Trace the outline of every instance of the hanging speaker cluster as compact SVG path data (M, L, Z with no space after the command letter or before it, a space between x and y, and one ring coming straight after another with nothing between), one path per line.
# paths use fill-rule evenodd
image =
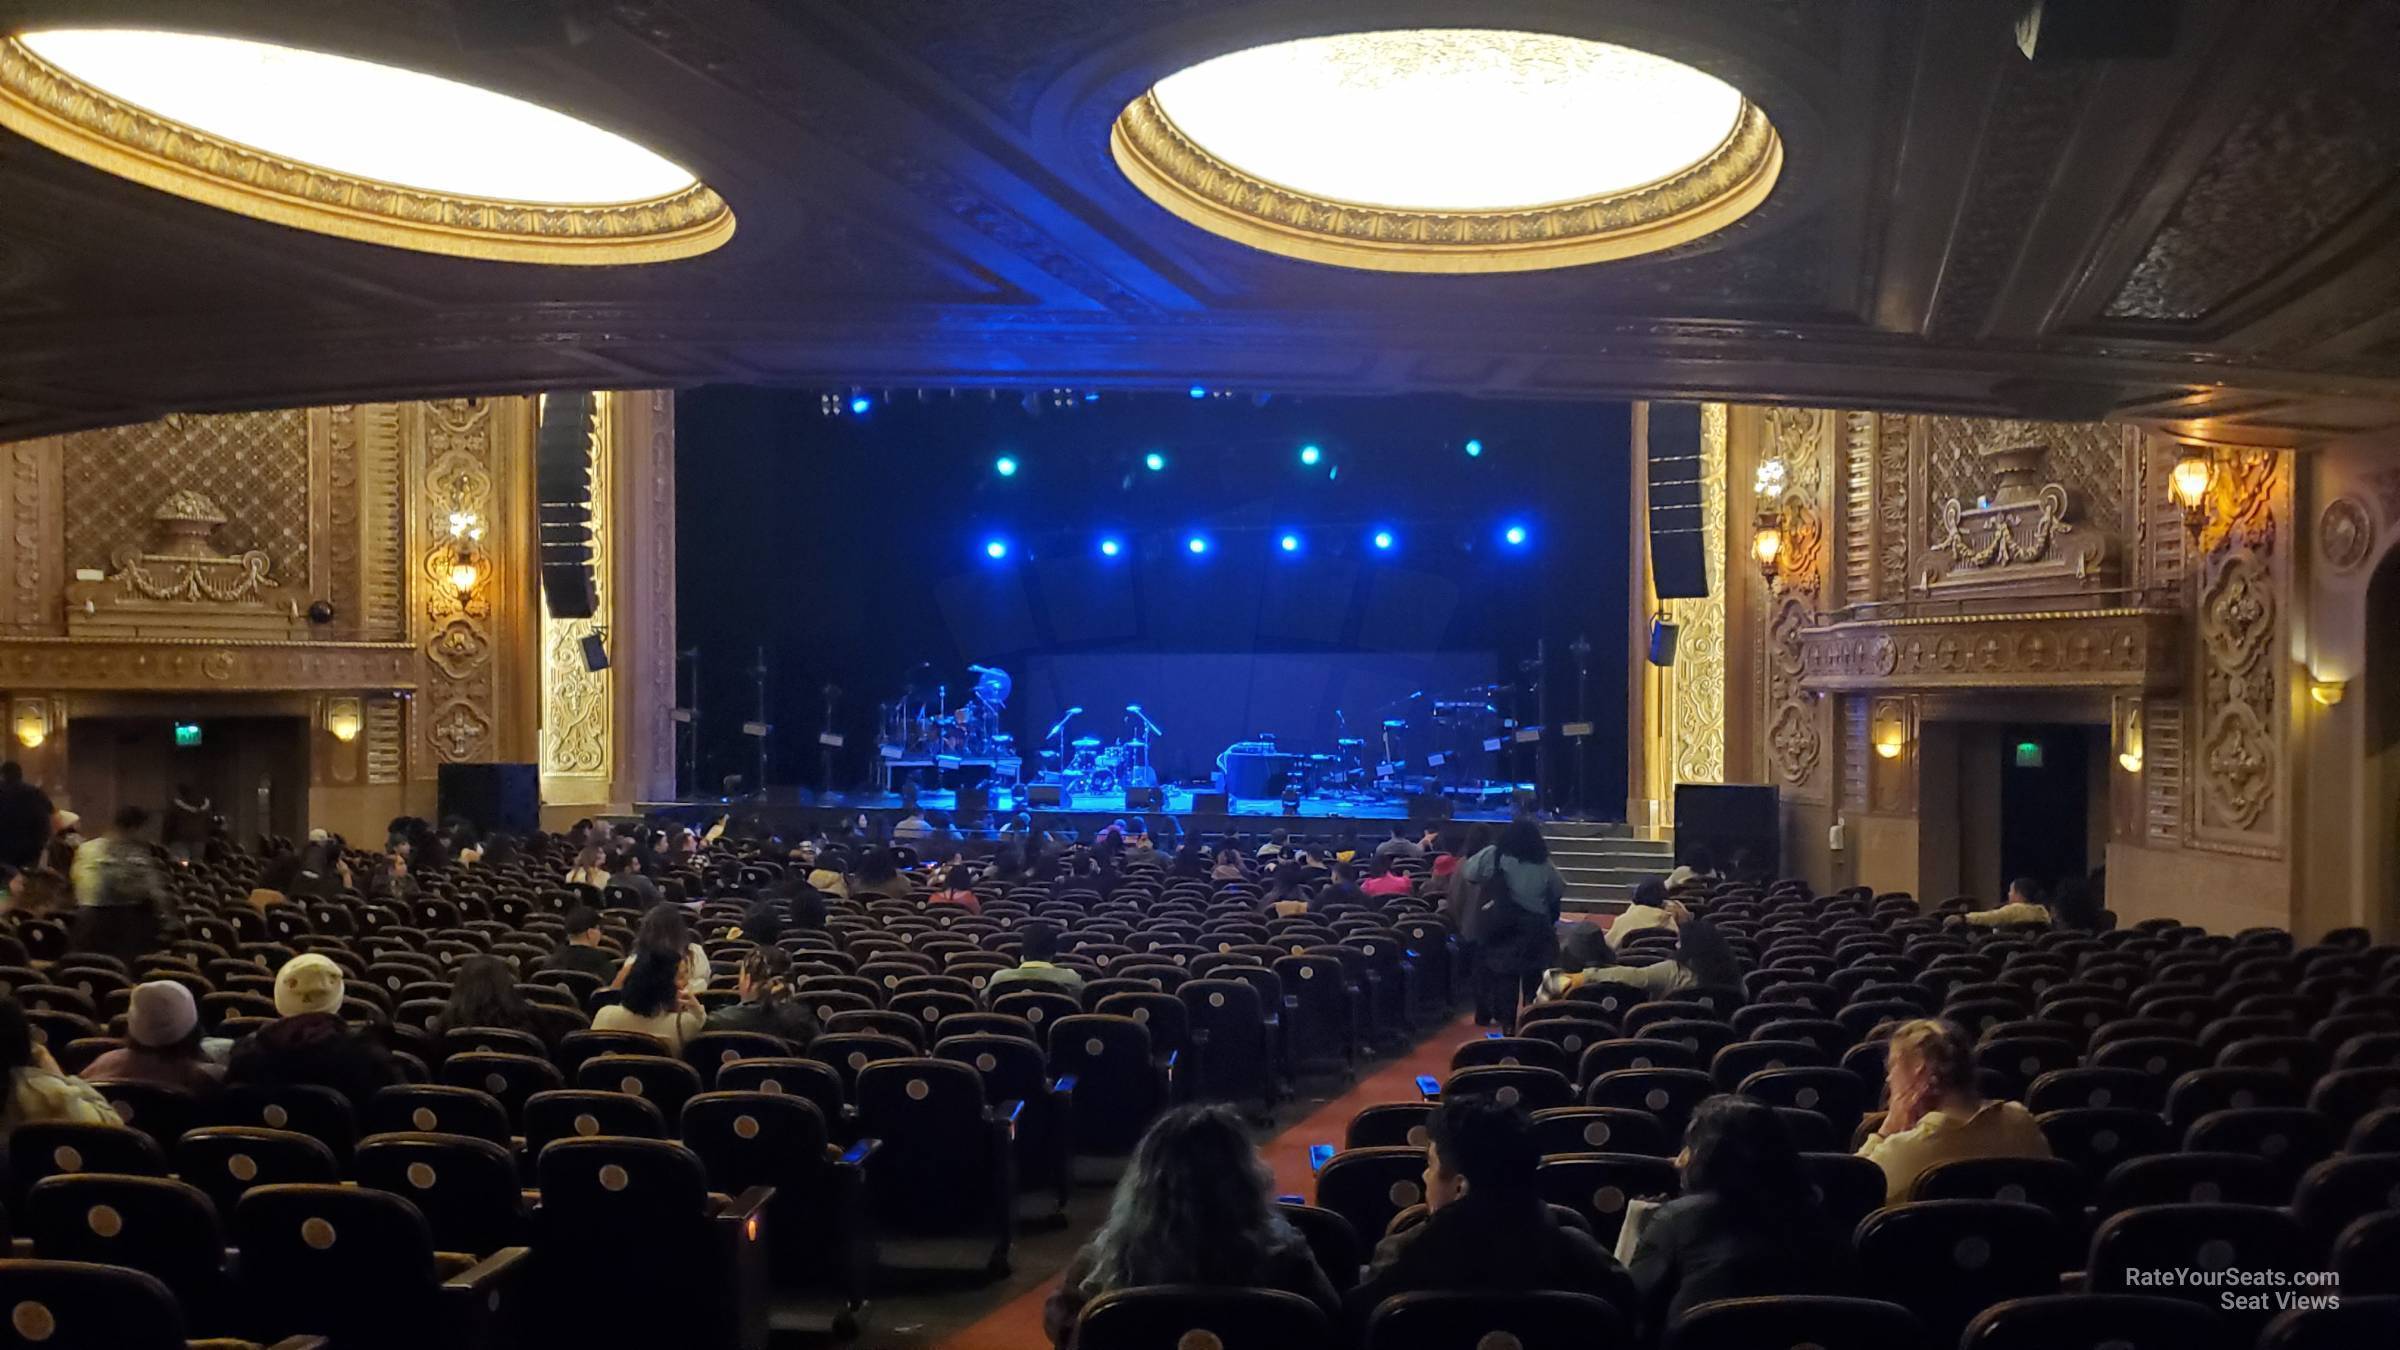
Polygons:
M591 525L590 441L594 430L595 396L588 392L572 393L552 392L544 398L536 446L536 486L539 568L545 602L553 618L588 619L595 616L597 599L593 570L593 535Z

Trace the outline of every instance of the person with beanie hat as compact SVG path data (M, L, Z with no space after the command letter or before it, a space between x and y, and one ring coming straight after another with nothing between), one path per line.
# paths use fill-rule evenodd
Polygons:
M221 1087L224 1069L207 1058L202 1049L203 1036L195 1001L187 986L167 979L138 984L129 995L127 1045L104 1053L87 1066L81 1077L92 1083L147 1083L179 1089L200 1097L211 1096Z
M312 1013L339 1013L345 1000L345 976L340 966L319 953L302 953L285 963L277 975L273 997L279 1015L287 1018Z
M384 1046L370 1037L354 1033L339 1015L344 995L342 970L322 954L304 953L287 962L278 973L274 993L279 1019L237 1043L229 1059L227 1077L228 1084L254 1086L317 1085L342 1093L362 1120L369 1100L377 1089L402 1081L400 1071Z

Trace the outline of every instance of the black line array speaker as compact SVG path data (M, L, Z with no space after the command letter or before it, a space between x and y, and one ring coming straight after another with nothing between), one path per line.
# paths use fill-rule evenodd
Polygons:
M551 617L589 620L596 614L597 594L592 568L593 546L589 457L595 417L595 396L588 392L570 393L554 391L544 397L536 447L537 542L543 593Z
M1649 405L1646 450L1649 546L1655 591L1660 599L1706 598L1707 590L1701 499L1701 421L1699 404L1653 403Z
M461 817L473 823L483 832L504 831L524 837L539 828L539 783L537 766L530 763L445 763L438 767L437 802L440 818Z
M1677 784L1674 790L1675 858L1680 864L1703 858L1720 870L1730 871L1738 864L1746 871L1781 875L1779 798L1775 788L1768 785L1734 784Z

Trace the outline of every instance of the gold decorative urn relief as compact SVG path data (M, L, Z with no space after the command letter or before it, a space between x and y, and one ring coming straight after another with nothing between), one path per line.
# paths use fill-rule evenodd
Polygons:
M2113 586L2116 569L2114 539L2086 519L2077 493L2048 474L2049 445L2035 441L1995 444L1980 453L1992 485L1990 493L1971 502L1954 497L1940 503L1928 527L1928 546L1919 561L1919 582L1930 593L2028 588L2049 591L2074 591Z
M67 589L69 635L240 637L275 640L299 637L305 626L299 601L274 579L268 554L254 549L231 555L212 541L228 518L211 497L185 488L172 493L152 512L153 538L149 548L120 548L110 557L107 571L80 570Z

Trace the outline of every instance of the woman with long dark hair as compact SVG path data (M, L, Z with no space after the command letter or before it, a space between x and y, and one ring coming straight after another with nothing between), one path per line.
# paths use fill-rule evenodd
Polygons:
M428 1026L435 1034L454 1029L473 1027L508 1029L541 1036L543 1029L531 1006L518 989L514 971L506 959L488 954L467 957L456 969L449 1000Z
M1688 1122L1684 1149L1677 1159L1684 1194L1653 1212L1641 1228L1628 1270L1636 1285L1646 1337L1654 1343L1668 1324L1693 1305L1715 1299L1768 1295L1840 1293L1847 1274L1848 1238L1826 1219L1790 1137L1771 1105L1723 1094L1702 1102Z
M1668 924L1677 934L1677 943L1669 958L1644 965L1599 965L1587 968L1554 970L1545 975L1541 991L1546 998L1560 997L1578 984L1602 982L1630 985L1657 997L1670 997L1697 987L1738 991L1742 988L1742 969L1738 956L1713 924L1691 915L1680 902L1670 901L1667 906Z
M805 1049L818 1033L818 1025L807 1008L792 998L790 956L778 948L763 945L747 953L741 965L738 986L739 1002L710 1014L706 1024L708 1030L761 1032L783 1038L795 1045L795 1052Z
M1338 1319L1339 1297L1304 1241L1277 1212L1272 1197L1273 1181L1237 1111L1222 1104L1180 1107L1157 1120L1138 1144L1115 1191L1107 1217L1069 1266L1045 1307L1045 1326L1054 1347L1072 1347L1076 1320L1084 1304L1108 1292L1141 1286L1167 1284L1276 1289L1299 1294Z
M682 987L680 962L660 952L638 947L620 981L620 1002L601 1008L591 1020L594 1031L630 1031L651 1035L662 1042L670 1055L680 1055L684 1041L704 1028L706 1016L695 996Z
M870 848L863 851L849 880L849 895L854 898L909 899L913 892L909 881L900 871L895 857L888 849Z
M647 953L678 964L681 987L695 996L706 989L712 972L712 966L704 948L690 940L688 919L680 906L661 902L646 909L636 930L632 952L620 966L617 983L624 983L640 957Z
M1555 962L1558 947L1556 931L1563 899L1563 880L1551 860L1537 821L1520 815L1501 830L1495 843L1467 859L1456 874L1472 891L1463 908L1464 928L1477 949L1478 1023L1496 1022L1512 1034L1519 1006L1530 998L1544 971Z

